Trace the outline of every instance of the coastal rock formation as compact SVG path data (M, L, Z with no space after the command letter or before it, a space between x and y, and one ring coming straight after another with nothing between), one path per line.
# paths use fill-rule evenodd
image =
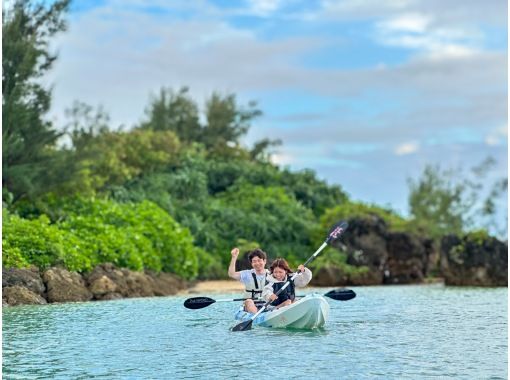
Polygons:
M444 237L441 242L441 271L445 279L446 285L494 286L508 286L508 245L494 238L485 236L481 237L474 234L469 234L462 237L451 235Z
M421 283L426 275L427 263L427 253L423 242L413 235L405 233L389 233L387 236L387 244L388 256L385 266L385 270L384 283L393 284L402 284Z
M82 277L78 272L70 272L65 269L56 267L52 267L43 273L43 280L46 286L47 292L47 298L48 302L71 302L88 301L92 299L92 293L88 290Z
M23 287L40 296L44 296L46 289L40 274L39 269L35 267L32 267L28 269L24 269L12 268L8 269L2 268L2 288L11 287L16 286Z
M375 216L368 218L357 218L349 220L349 226L348 233L345 233L341 241L332 244L339 249L348 251L347 264L352 265L357 267L364 266L369 268L375 278L380 278L380 283L382 283L384 273L385 265L388 259L387 240L388 233L386 224L383 219ZM341 246L345 243L345 247Z
M410 233L398 232L390 232L385 220L375 215L367 217L350 219L348 231L341 240L333 242L332 246L347 254L346 264L351 267L330 265L319 267L312 281L312 285L323 286L368 285L393 284L406 284L421 283L429 273L435 271L439 257L432 240L420 238Z
M368 270L364 270L354 273L347 272L335 266L326 266L317 270L314 274L311 285L316 286L335 286L358 285L381 285L381 279L378 273Z
M83 276L76 272L70 272L62 268L53 267L45 271L41 277L37 268L23 269L3 269L3 296L2 300L4 305L41 304L56 302L74 302L94 300L109 300L125 298L174 295L180 290L188 288L188 283L175 275L168 273L157 273L152 271L138 272L116 267L110 263L106 263L97 266L89 273Z
M180 290L186 289L188 285L186 281L183 280L177 276L170 273L165 273L163 272L157 273L146 271L146 274L150 276L154 281L153 291L155 296L161 296L174 295Z
M101 300L123 298L130 296L130 286L127 279L126 272L130 271L119 269L110 263L106 263L96 266L89 274L85 276L86 281L90 289L94 296L94 299Z
M16 286L8 286L2 289L2 299L4 303L10 306L22 305L33 304L45 304L48 302L40 295L23 286L14 285Z
M187 283L173 274L165 273L156 273L152 271L138 272L116 268L112 263L105 263L95 267L91 273L85 276L86 281L91 292L96 300L101 300L121 298L143 297L156 296L164 296L176 294L180 290L186 288Z

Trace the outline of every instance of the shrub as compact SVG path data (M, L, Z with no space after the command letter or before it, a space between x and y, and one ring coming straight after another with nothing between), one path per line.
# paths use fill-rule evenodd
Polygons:
M30 265L34 265L40 268L46 268L52 265L62 265L71 270L76 270L89 269L91 265L91 261L83 251L79 240L73 235L61 230L56 225L51 225L49 219L44 215L36 219L32 220L23 219L16 215L10 214L4 208L3 212L2 261L4 267L26 267Z
M198 271L197 255L199 250L193 245L193 238L188 229L182 227L168 214L152 202L146 201L139 203L118 203L107 200L72 198L59 201L59 214L62 219L52 224L47 216L43 215L36 219L28 220L4 211L3 252L3 265L22 267L32 264L42 268L54 265L62 265L71 270L86 271L101 263L112 262L119 266L137 270L148 269L171 272L186 278L194 278Z

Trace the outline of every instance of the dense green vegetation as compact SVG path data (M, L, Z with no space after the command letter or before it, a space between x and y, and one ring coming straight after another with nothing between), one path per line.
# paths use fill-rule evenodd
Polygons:
M52 94L35 81L47 72L56 58L48 49L49 39L66 28L63 17L68 7L68 0L60 0L50 4L35 5L29 1L18 1L3 18L3 167L2 190L3 212L3 266L12 267L62 265L72 270L87 271L103 261L136 270L148 269L173 272L186 278L216 278L225 276L231 248L239 245L243 251L260 245L271 257L284 256L295 266L312 253L328 228L340 218L380 216L394 230L422 232L437 236L445 233L461 231L469 226L461 211L466 204L462 196L465 187L451 189L439 169L427 168L422 178L410 184L412 219L406 220L392 211L376 206L351 201L339 185L331 185L321 180L310 170L294 172L270 163L271 148L282 142L264 139L247 148L241 141L261 112L255 103L239 104L234 94L213 93L201 108L191 97L186 87L176 91L165 87L149 100L145 120L129 130L114 130L105 111L76 101L68 111L68 120L64 127L45 120ZM343 252L335 252L317 265L335 265L349 271ZM495 212L491 201L498 193L493 193L484 206L488 216Z

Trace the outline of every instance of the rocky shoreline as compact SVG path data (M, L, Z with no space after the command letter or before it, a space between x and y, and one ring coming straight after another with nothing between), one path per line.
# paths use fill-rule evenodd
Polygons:
M488 236L469 234L462 236L445 236L438 242L408 233L391 231L382 219L375 217L349 220L349 232L342 241L333 243L333 247L346 255L347 268L333 264L324 265L313 269L314 275L310 285L326 287L398 284L424 284L440 281L446 285L461 286L508 287L508 243ZM116 267L112 264L107 263L96 266L90 273L82 274L54 266L41 272L38 268L24 269L2 269L2 304L10 306L29 304L43 304L59 302L71 302L174 295L181 292L204 294L213 291L211 283L201 288L200 284L188 282L171 273L138 272ZM216 281L219 291L237 292L242 289L237 281ZM238 264L240 269L248 268L249 264L245 256Z
M351 271L335 265L321 266L314 274L312 285L323 286L374 285L391 284L422 284L430 278L443 278L446 285L463 286L508 286L508 243L486 235L473 233L462 236L448 235L437 241L409 233L392 231L381 218L374 216L370 218L354 218L349 220L349 233L340 241L333 243L333 247L346 254L346 263L357 270Z
M2 306L11 306L33 304L43 305L41 304L64 302L78 302L98 300L108 300L139 297L166 296L176 294L180 291L189 287L189 283L170 273L137 272L122 268L118 268L111 264L100 264L89 273L84 275L58 267L53 267L41 272L38 268L22 269L11 268L2 270Z

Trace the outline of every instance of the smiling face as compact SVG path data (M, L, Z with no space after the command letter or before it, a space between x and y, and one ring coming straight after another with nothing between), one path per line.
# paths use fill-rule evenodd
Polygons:
M262 259L257 256L256 256L252 258L251 263L253 269L258 273L263 272L266 264L266 260Z
M275 267L273 270L273 274L272 272L274 278L279 281L283 281L287 272L282 268L278 267Z

